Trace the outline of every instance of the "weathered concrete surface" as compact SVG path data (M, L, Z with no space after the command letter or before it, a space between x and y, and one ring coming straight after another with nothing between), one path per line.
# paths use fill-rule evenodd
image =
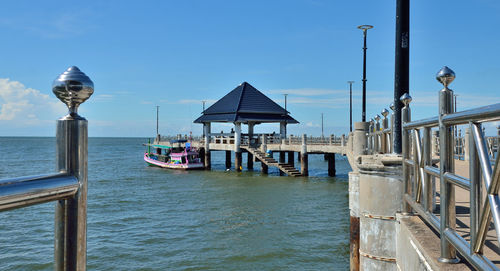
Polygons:
M399 270L429 270L454 271L471 270L471 268L464 263L452 264L445 264L437 261L440 255L440 241L437 235L417 216L403 216L398 214L397 220L399 221L396 228L397 230L397 264Z
M401 156L389 155L363 155L358 157L359 179L359 201L360 223L360 270L397 270L396 259L396 213L401 211L402 201L402 177Z

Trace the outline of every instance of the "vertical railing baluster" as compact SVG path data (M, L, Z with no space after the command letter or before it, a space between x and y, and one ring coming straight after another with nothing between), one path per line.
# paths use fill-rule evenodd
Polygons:
M470 190L470 233L471 239L470 252L471 254L475 253L475 249L477 242L478 236L479 222L480 208L479 204L481 201L481 175L479 159L476 147L473 136L469 136L467 144L468 144L469 164L469 175L471 187ZM470 131L474 130L472 121L470 124Z
M410 171L409 165L404 161L410 158L410 130L402 128L402 140L403 177L403 199L405 194L411 195L410 187L409 183L410 179ZM409 105L412 99L409 94L405 93L400 99L404 106L401 112L402 116L401 117L403 123L402 127L406 123L411 122L411 111ZM409 204L404 199L403 201L403 207L402 209L404 214L410 213L411 211Z
M432 212L432 206L433 196L431 184L431 175L424 171L423 178L423 200L424 210ZM428 166L432 166L431 147L432 142L431 137L431 128L425 127L423 131L423 139L422 137L423 143L423 165L424 167Z

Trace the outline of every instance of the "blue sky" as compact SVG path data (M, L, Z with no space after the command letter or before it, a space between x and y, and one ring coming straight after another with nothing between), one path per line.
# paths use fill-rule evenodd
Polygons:
M361 121L362 32L355 27L362 23L376 26L368 34L367 83L367 117L372 117L392 102L394 85L395 1L331 1L311 0L280 1L199 1L3 1L0 15L0 136L54 136L55 120L66 113L65 106L54 97L51 90L52 81L69 66L76 65L94 81L95 94L80 107L79 113L89 119L89 136L154 136L156 128L156 105L160 106L160 134L201 133L201 125L192 123L202 112L202 99L209 106L245 80L280 104L284 103L283 92L288 94L288 110L301 124L289 126L288 133L321 135L321 113L323 113L325 134L348 133L349 94L347 80L353 80L353 120ZM437 113L437 93L441 86L433 77L442 66L447 65L457 73L457 79L451 85L458 97L458 110L500 102L500 88L496 79L500 74L500 35L496 29L499 21L500 4L497 0L455 1L420 0L411 2L410 49L410 88L414 119L430 117ZM278 130L278 125L256 127L256 132ZM229 130L231 126L219 125L212 130Z

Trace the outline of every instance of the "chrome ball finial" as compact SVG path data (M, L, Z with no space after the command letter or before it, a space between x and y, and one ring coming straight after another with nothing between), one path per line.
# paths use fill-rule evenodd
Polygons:
M456 78L454 71L449 68L446 66L444 66L436 75L436 79L445 86L445 88Z
M380 115L377 114L374 118L377 122L381 119Z
M381 112L381 114L385 117L383 118L388 117L386 116L390 113L389 112L385 107Z
M395 105L393 101L390 105L390 109L393 111L395 111Z
M88 76L81 72L79 68L75 66L71 66L54 80L52 86L52 90L56 97L60 99L64 103L68 106L69 114L74 117L78 116L77 112L79 105L86 101L94 92L94 87L93 83Z
M411 101L412 101L412 97L407 93L403 94L400 98L400 101L406 106L408 106Z

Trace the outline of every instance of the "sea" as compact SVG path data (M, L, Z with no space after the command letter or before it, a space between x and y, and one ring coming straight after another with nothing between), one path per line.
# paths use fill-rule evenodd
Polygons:
M246 157L244 153L244 171L225 170L225 152L212 151L212 171L178 171L147 166L143 159L147 138L91 138L88 143L88 201L87 270L349 270L348 173L351 169L345 157L336 154L337 177L327 177L327 164L322 155L309 155L309 177L294 177L280 176L277 169L270 167L268 176L260 173L260 163L255 163L253 172L246 170ZM0 270L54 270L54 202L24 208L0 212ZM0 137L0 179L54 172L56 140L52 137Z

